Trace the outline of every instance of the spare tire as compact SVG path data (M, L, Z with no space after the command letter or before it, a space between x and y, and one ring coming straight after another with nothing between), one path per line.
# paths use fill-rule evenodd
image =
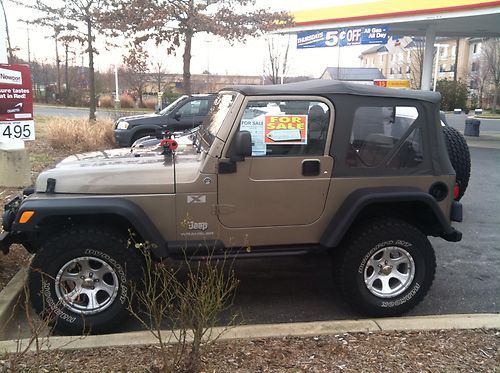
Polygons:
M467 188L469 182L471 165L470 154L469 149L464 136L459 131L452 127L448 126L442 126L444 132L447 149L451 163L456 173L456 180L458 183L460 188L457 200L460 200L464 194Z

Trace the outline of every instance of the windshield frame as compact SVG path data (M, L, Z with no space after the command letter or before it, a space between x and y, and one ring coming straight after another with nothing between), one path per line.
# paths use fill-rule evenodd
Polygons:
M182 95L163 109L157 114L164 116L165 116L169 114L177 107L179 103L185 100L190 96L187 95Z
M198 132L198 139L204 148L208 150L214 142L217 137L217 135L222 127L224 122L230 114L234 106L237 96L237 92L224 91L219 93L215 99L209 112ZM227 105L218 109L218 101L223 99L228 96L233 98Z

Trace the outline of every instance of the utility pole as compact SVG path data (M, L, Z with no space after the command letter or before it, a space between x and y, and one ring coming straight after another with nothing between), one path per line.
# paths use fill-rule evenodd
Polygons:
M13 58L13 50L11 44L9 32L7 16L6 14L4 5L3 0L0 0L0 5L1 5L4 17L5 27L3 31L2 32L2 36L5 35L7 40L8 46L8 55L12 62ZM2 38L2 42L4 40L3 36ZM4 62L2 61L4 60L0 61L0 62Z
M115 109L120 109L120 103L119 90L118 71L118 64L116 61L114 65L115 79Z
M25 20L19 19L18 22L22 22L26 24L27 40L27 55L28 65L32 64L31 63L31 59L30 42L30 33L29 26L30 22Z
M57 72L57 95L58 95L57 99L60 100L61 94L61 81L60 66L60 62L58 50L58 42L59 30L57 27L54 29L55 35L54 33L55 47L56 64Z
M454 81L457 81L458 66L459 56L459 48L460 40L458 37L456 43L455 55L454 72Z
M69 85L69 79L68 64L69 44L66 40L65 45L65 100L64 100L66 105L68 105L69 93L70 88Z

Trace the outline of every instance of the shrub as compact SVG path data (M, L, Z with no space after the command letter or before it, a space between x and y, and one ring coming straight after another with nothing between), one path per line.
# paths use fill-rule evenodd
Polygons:
M120 96L120 102L121 108L134 108L134 101L132 97L126 94L124 94Z
M155 109L157 104L157 100L155 99L147 99L143 101L144 103L144 107L150 109Z
M47 125L46 136L50 145L55 149L69 150L74 153L97 150L114 147L113 126L113 122L110 120L89 121L85 119L74 119L56 118Z
M441 109L445 111L453 111L455 108L466 109L467 105L468 91L467 85L461 81L451 81L446 79L444 80L439 80L436 86L436 90L441 93L442 97L441 104Z
M108 108L113 108L114 106L114 101L112 97L107 95L105 96L100 97L99 102L99 107Z

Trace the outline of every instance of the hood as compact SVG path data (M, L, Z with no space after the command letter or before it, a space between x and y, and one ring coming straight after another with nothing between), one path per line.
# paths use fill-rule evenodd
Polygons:
M190 164L190 172L198 172L198 168L192 163L199 163L196 151L192 145L184 145L178 149L175 159L175 168L171 156L167 157L161 154L161 149L157 148L139 149L132 149L126 148L72 155L63 160L52 169L42 172L39 176L36 183L36 192L46 192L48 179L55 179L55 193L82 194L164 194L175 193L175 180L174 169L178 167L185 167L186 163Z
M139 115L121 118L119 121L127 121L130 126L143 125L162 125L167 124L168 120L168 116L161 115L157 114L146 114L144 115Z
M117 122L130 121L147 118L156 117L161 116L155 113L151 113L149 114L141 114L123 117L120 117L117 121Z

